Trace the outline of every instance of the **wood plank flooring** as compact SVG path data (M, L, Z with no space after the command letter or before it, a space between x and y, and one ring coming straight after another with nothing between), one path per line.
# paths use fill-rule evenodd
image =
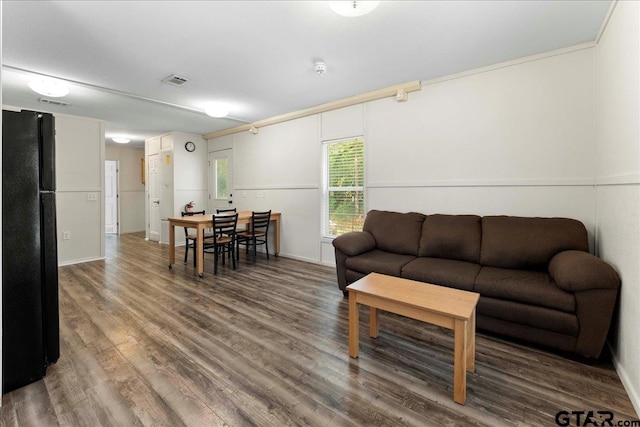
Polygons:
M255 266L243 254L236 272L227 265L214 277L211 254L205 257L205 277L199 280L190 261L167 269L167 247L146 241L140 234L107 237L107 260L60 267L61 359L48 369L46 379L4 395L0 426L280 426L291 425L336 426L406 425L423 426L490 426L513 425L556 426L555 415L560 411L613 410L615 421L638 419L612 365L604 360L587 364L537 349L479 334L477 339L476 372L467 375L467 405L461 406L452 401L453 371L453 337L450 331L387 313L380 313L380 335L376 340L368 337L367 308L361 307L360 357L352 360L348 355L348 303L336 285L335 269L289 259L259 256Z

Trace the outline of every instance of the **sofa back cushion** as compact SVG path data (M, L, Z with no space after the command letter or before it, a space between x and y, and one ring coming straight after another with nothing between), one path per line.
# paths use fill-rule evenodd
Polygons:
M421 230L425 215L418 213L403 213L373 210L366 215L363 230L372 234L376 242L376 247L381 250L398 254L415 255L418 253Z
M423 224L420 242L419 256L449 259L478 263L480 259L481 237L481 217L473 215L448 215L436 214L427 216Z
M564 218L536 218L501 216L487 216L482 218L482 239L480 261L481 265L503 268L546 271L551 258L557 253L567 250L576 250L589 252L586 228L580 221Z

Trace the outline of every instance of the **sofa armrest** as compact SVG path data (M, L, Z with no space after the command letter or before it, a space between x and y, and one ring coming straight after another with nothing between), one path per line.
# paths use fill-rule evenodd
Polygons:
M576 292L597 289L618 289L620 285L620 280L618 275L612 267L601 259L586 252L571 250L558 253L551 260L549 264L549 273L559 287L563 290L569 292Z
M375 238L368 232L363 231L361 232L351 232L340 235L333 240L333 246L347 256L354 256L373 250L376 246Z

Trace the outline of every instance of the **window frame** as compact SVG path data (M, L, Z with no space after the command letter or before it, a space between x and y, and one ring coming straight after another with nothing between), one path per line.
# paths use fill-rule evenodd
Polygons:
M329 225L330 211L329 194L333 191L361 191L362 195L362 210L366 213L366 161L364 135L356 135L337 139L325 140L321 140L322 162L322 181L321 204L321 238L331 240L339 236L330 234L330 223ZM334 144L346 143L359 140L362 144L362 186L334 187L329 187L329 147Z

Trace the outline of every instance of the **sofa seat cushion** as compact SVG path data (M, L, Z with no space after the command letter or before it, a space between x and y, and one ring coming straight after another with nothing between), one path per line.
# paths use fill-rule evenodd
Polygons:
M477 306L477 314L488 317L503 320L509 322L555 332L565 335L577 337L579 332L579 326L577 316L573 314L544 307L539 307L521 303L485 297L481 297Z
M402 277L413 280L471 291L472 291L475 279L481 269L480 265L468 262L436 258L420 257L406 264L402 269Z
M345 264L348 269L366 274L374 272L400 277L402 267L416 258L415 256L398 254L375 249L369 252L356 256L347 258Z
M484 297L488 297L530 304L571 313L575 313L575 298L573 294L562 290L557 286L548 273L506 269L483 266L475 280L474 291L479 293Z

